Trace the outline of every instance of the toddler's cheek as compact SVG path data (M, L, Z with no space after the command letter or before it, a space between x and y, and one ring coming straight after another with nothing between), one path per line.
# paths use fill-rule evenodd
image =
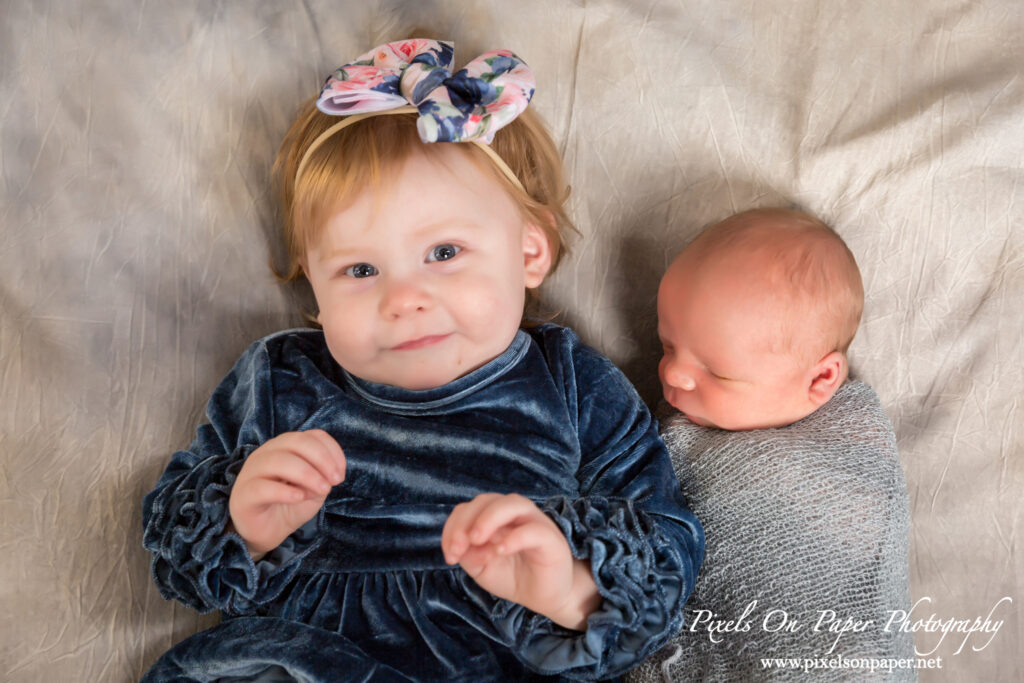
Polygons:
M522 316L524 301L503 295L492 288L482 288L477 290L468 289L460 295L461 301L458 308L465 322L477 330L487 332L492 334L509 326L510 321L514 321L517 328Z

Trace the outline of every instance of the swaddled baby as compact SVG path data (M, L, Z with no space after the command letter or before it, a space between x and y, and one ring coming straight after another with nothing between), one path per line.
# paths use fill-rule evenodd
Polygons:
M632 681L743 681L799 677L812 670L814 679L859 680L889 674L854 666L860 658L913 657L913 641L889 621L893 611L909 609L907 554L909 526L908 499L892 428L870 386L848 379L847 350L858 326L863 306L863 287L855 259L840 237L822 222L799 211L760 209L737 214L707 229L678 256L664 276L658 294L659 334L665 351L659 367L665 401L662 433L692 508L705 525L707 554L692 598L687 604L683 632L630 675ZM777 668L772 658L799 660L795 668ZM912 669L902 669L895 676L913 679Z

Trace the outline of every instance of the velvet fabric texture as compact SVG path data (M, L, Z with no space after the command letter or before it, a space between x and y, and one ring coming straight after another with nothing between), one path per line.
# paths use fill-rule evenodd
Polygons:
M518 333L508 350L486 365L442 387L416 392L352 377L331 358L319 330L294 330L266 337L250 347L210 398L205 423L188 450L178 452L143 505L144 546L153 553L153 575L162 595L204 611L221 609L227 621L174 647L150 671L145 680L360 680L480 680L533 678L598 679L621 675L657 649L682 626L682 609L703 559L704 531L688 507L653 419L623 374L566 328L546 324ZM517 604L497 598L481 588L460 568L445 564L439 542L444 522L455 504L489 491L523 494L538 503L565 533L574 557L588 559L604 602L582 632L566 629ZM327 430L346 451L346 480L332 490L318 515L254 564L240 536L226 530L230 489L248 454L276 434L315 428Z

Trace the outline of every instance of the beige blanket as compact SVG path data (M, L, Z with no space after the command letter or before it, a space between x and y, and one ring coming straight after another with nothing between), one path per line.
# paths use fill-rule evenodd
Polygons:
M276 287L265 266L275 221L267 176L273 154L297 102L314 94L328 72L377 43L419 24L455 41L457 63L495 46L512 48L533 66L539 83L535 101L564 153L574 189L572 207L583 235L543 294L587 340L620 364L650 402L657 399L654 293L664 265L705 225L743 208L794 203L830 222L847 239L863 270L867 294L865 322L852 348L853 371L875 388L894 424L911 499L911 588L921 619L982 619L1007 595L990 619L1005 621L995 636L974 635L957 655L962 637L917 631L917 649L943 656L943 669L920 672L920 680L1020 681L1024 440L1021 408L1024 277L1024 14L1020 2L736 0L519 0L515 2L315 0L304 2L128 2L124 0L12 1L0 4L0 591L0 679L11 681L126 681L135 679L170 645L211 621L158 597L140 541L140 502L175 449L188 442L210 392L250 340L301 321L296 310L306 293Z

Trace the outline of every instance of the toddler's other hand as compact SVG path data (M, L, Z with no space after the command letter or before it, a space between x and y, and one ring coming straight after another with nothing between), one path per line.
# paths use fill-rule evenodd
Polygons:
M254 560L258 560L318 513L332 487L344 480L346 463L343 451L333 437L322 429L298 432L287 432L267 441L249 455L237 477L229 497L229 511L233 528L245 541Z
M448 564L458 563L482 587L494 595L520 604L568 628L582 630L586 628L586 617L600 605L601 598L590 572L589 562L574 559L564 536L554 522L529 499L517 494L486 493L455 507L447 520L442 533L442 549Z

